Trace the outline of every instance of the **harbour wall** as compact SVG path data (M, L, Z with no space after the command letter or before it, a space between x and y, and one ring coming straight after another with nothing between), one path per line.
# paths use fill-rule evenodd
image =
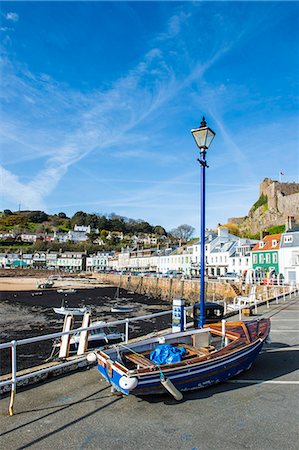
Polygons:
M158 298L171 302L173 298L185 298L191 305L199 300L200 288L199 280L191 280L170 278L145 277L125 275L103 274L94 273L93 277L97 278L101 282L116 286L133 292ZM232 300L238 295L247 295L250 288L249 284L244 286L239 282L233 285L230 283L214 281L206 281L206 298L208 301L227 300Z

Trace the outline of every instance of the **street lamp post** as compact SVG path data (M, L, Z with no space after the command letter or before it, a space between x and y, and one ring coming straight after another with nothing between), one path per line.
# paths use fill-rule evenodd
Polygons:
M193 129L192 128L191 132L200 151L200 157L198 161L201 167L201 214L200 237L200 307L200 311L199 326L203 327L205 320L205 170L207 166L206 157L206 151L209 147L212 141L216 134L208 127L204 117L203 117L199 128Z

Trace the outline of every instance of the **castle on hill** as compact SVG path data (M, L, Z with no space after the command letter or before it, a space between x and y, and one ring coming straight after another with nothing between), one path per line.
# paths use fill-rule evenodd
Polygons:
M260 184L260 198L251 208L247 217L233 217L228 219L228 223L235 224L237 225L242 233L249 233L254 234L264 230L272 226L281 225L285 225L289 228L291 224L299 223L299 183L291 182L290 183L273 180L269 178L265 178Z

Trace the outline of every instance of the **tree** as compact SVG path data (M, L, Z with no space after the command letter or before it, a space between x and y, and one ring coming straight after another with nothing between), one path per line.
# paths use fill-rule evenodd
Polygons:
M11 210L7 209L6 209L2 212L4 212L4 215L12 215L13 214Z
M240 233L238 225L233 223L229 223L219 226L222 228L226 228L230 231L228 232L236 236L240 236Z
M94 232L89 232L91 233L87 233L88 241L88 242L92 244L98 237L98 234Z
M74 227L74 225L80 225L78 226L85 225L86 225L86 221L87 213L86 213L82 211L78 211L72 216L71 221L71 226Z
M106 230L101 230L100 235L101 240L104 242L106 242L107 238L109 234L110 233Z
M28 221L35 223L41 223L48 220L48 216L45 212L41 211L31 211L27 216Z
M59 212L58 215L58 217L62 219L66 219L67 217L65 213L63 212Z
M183 224L170 231L171 234L178 239L182 240L183 241L188 241L191 237L193 234L195 230L191 225L185 224Z
M153 231L156 234L162 236L162 235L166 236L167 234L166 230L161 226L157 225L159 226L154 226Z

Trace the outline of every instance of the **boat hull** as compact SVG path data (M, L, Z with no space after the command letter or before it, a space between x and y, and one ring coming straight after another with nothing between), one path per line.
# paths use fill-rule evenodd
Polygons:
M167 392L161 383L161 376L170 380L173 385L180 391L187 391L202 388L225 381L250 368L252 364L257 357L269 332L269 326L265 331L264 335L240 347L226 353L224 352L215 353L209 357L203 360L199 358L191 363L177 365L173 364L165 365L161 367L151 367L147 370L141 371L126 371L122 370L122 365L109 359L108 354L106 362L102 357L98 359L98 369L102 376L116 389L127 395L131 395L142 396L165 393ZM133 383L134 387L130 389L125 387Z
M53 309L56 314L65 315L70 314L82 316L86 312L86 308L79 309L75 309L69 308L70 309L65 308L61 307L63 308L53 308Z
M237 355L233 358L228 358L220 362L215 361L210 364L206 364L202 367L194 368L176 373L170 374L165 373L165 374L179 391L186 391L204 388L214 384L223 382L237 375L250 368L252 364L258 355L262 347L263 343L259 343L246 354ZM135 390L131 391L131 394L138 395L148 395L165 393L167 392L161 384L160 380L160 376L157 376L151 380L150 376L147 380L140 380Z

